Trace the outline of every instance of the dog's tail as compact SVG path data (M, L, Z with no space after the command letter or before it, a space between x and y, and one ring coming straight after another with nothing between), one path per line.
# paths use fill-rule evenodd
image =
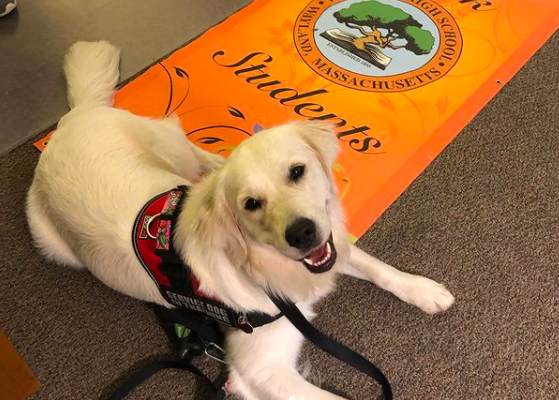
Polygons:
M68 86L68 101L71 109L79 106L96 106L111 105L116 85L117 85L119 76L119 68L120 50L106 41L101 41L97 42L77 42L71 46L64 60L64 70Z

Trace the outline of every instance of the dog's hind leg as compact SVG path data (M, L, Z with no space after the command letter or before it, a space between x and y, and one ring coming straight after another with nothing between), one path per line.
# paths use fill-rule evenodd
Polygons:
M83 268L82 264L77 258L70 248L60 235L45 211L43 206L40 201L33 185L29 192L27 200L27 217L29 226L36 245L40 249L42 254L48 259L63 265L71 266L77 268Z
M344 274L373 282L377 286L392 293L402 300L408 303L416 306L425 312L431 314L444 311L451 307L454 302L454 297L444 286L430 279L400 271L393 267L369 255L358 248L352 245L350 259L347 264L341 264L339 271Z

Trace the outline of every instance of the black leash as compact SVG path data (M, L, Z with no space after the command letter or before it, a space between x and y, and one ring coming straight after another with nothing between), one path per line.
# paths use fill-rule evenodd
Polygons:
M289 321L311 342L320 349L355 369L367 375L372 378L381 385L384 400L393 400L392 388L389 381L380 369L359 354L350 349L341 343L331 338L319 331L310 324L295 304L286 302L274 296L269 296L272 301Z
M285 301L273 296L269 296L271 300L282 313L303 335L307 339L320 349L355 369L374 379L382 388L384 400L393 400L392 388L389 381L380 369L359 354L314 328L307 320L295 304ZM227 396L225 381L221 386L214 385L212 381L198 369L191 364L189 360L176 360L163 360L150 362L122 382L111 396L106 400L121 400L151 376L165 369L179 369L191 372L200 377L215 390L209 400L224 400Z
M200 377L214 389L214 393L209 400L223 400L226 398L227 394L224 387L219 388L203 373L189 362L180 360L161 360L149 362L125 380L111 395L107 400L122 400L131 392L151 376L165 369L179 369L188 371L193 373Z

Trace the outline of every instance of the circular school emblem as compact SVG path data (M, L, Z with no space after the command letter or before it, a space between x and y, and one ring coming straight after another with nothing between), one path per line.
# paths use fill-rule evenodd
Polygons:
M460 56L462 48L462 37L458 26L451 14L440 5L431 0L313 0L298 16L294 30L294 39L298 52L308 66L321 76L335 83L357 90L377 92L394 92L410 90L423 86L441 78L453 68Z

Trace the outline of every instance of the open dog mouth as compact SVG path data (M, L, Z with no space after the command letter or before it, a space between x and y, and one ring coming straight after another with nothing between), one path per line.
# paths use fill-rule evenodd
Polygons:
M333 241L332 233L329 238L324 244L310 252L310 253L301 260L305 266L310 272L315 273L323 273L328 271L332 268L336 261L337 253Z

